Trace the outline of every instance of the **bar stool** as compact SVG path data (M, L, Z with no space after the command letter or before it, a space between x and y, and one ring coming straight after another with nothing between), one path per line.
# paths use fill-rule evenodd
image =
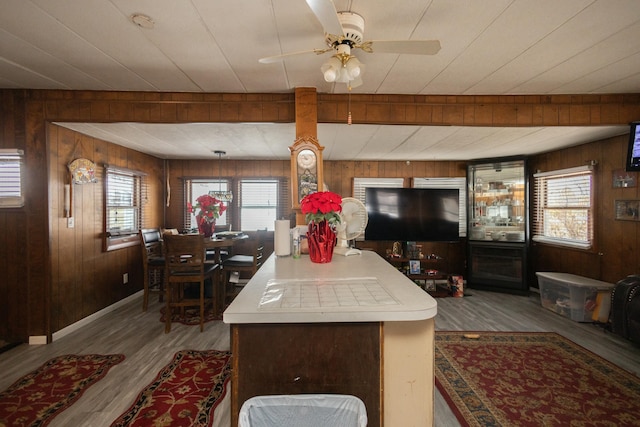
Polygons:
M164 235L166 304L165 321L165 334L171 331L172 308L180 307L182 314L186 306L198 306L200 314L200 332L204 330L204 321L205 307L210 304L213 309L217 291L218 264L206 261L204 238L198 234L191 235ZM185 285L196 282L199 286L197 299L185 294ZM212 298L205 295L205 280L209 280L212 286Z

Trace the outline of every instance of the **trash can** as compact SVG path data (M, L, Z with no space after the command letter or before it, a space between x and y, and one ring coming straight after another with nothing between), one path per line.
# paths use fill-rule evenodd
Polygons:
M274 395L253 397L245 401L241 408L239 415L239 427L367 427L367 421L366 409L362 400L355 396L334 394L302 394L300 395Z

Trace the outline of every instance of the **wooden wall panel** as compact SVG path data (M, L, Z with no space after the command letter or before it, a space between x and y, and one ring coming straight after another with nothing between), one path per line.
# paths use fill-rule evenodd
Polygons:
M534 243L531 252L531 268L530 277L531 283L536 283L535 271L557 271L566 272L614 283L630 274L640 273L640 222L615 220L614 209L614 200L633 199L640 199L640 190L639 186L628 188L613 188L613 171L625 168L628 135L616 137L565 149L532 157L530 162L532 173L536 170L547 171L583 165L592 160L597 162L594 182L596 202L595 227L595 246L590 250L569 249ZM630 172L629 174L638 179L638 172Z
M149 180L155 182L155 194L157 194L157 183L162 181L163 167L162 160L113 144L102 141L53 125L48 126L50 206L51 284L51 325L53 333L114 303L142 289L142 280L140 248L136 246L103 253L102 245L103 225L103 200L104 178L103 167L105 163L136 170L147 171ZM63 209L63 185L69 181L68 163L77 158L88 158L96 163L99 182L93 184L73 185L73 206L74 228L68 228ZM163 201L152 197L149 201L149 226L161 227ZM122 273L129 273L129 284L123 285Z

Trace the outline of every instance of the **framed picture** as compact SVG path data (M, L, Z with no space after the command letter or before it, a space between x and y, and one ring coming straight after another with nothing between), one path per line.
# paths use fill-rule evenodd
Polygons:
M436 291L436 285L435 280L426 280L425 283L425 290L428 291Z
M419 260L410 260L409 262L410 270L410 274L420 274L421 271L420 262Z
M623 188L636 187L636 172L629 172L624 169L618 169L613 171L612 176L612 182L614 188Z
M618 220L636 221L640 221L640 200L615 200L615 205L614 209L615 213L615 219Z

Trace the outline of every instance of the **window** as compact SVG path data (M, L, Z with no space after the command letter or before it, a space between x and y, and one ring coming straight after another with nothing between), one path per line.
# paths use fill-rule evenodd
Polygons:
M466 178L462 177L452 177L448 178L413 178L413 188L455 189L459 189L459 236L466 236L467 232L466 227Z
M279 184L278 180L256 180L240 180L239 187L240 224L242 230L263 230L261 229L273 230L278 211L278 204Z
M131 236L137 235L139 229L143 227L143 192L146 193L146 189L143 183L144 174L140 172L106 166L105 171L105 223L107 240L106 249L111 250L137 243L137 238L132 240Z
M538 241L585 249L591 248L593 244L593 171L591 166L586 166L534 174L534 191L533 240Z
M353 183L353 197L359 200L366 205L365 195L367 187L382 188L402 188L404 185L404 178L361 178L355 177Z
M24 199L22 185L23 157L23 150L13 149L0 149L0 207L7 208L24 206Z
M209 194L210 191L227 191L229 187L229 181L225 179L191 179L186 181L186 200L190 202L194 207L197 203L196 199L203 195ZM197 225L194 214L187 212L187 204L185 202L185 214L184 229L197 229ZM228 224L228 216L229 210L226 210L216 221L216 225L224 226Z
M279 218L289 218L291 211L291 197L287 178L251 178L236 180L191 178L185 180L185 214L184 228L189 229L197 228L194 215L187 212L186 207L186 200L194 204L196 198L211 191L226 190L230 187L234 194L234 199L220 218L216 221L216 225L232 225L232 229L243 230L274 230L275 220Z

